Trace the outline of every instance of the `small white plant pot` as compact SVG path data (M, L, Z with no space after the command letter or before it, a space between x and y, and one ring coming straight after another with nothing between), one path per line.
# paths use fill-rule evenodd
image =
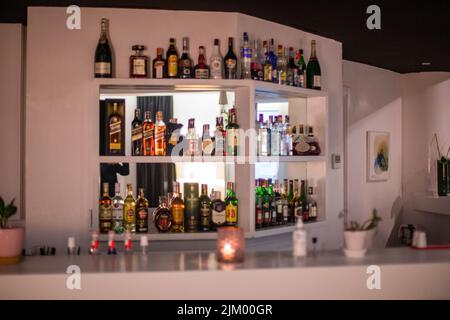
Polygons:
M368 231L344 231L345 247L346 250L353 251L357 251L366 250L367 248L366 246L368 237L367 232Z

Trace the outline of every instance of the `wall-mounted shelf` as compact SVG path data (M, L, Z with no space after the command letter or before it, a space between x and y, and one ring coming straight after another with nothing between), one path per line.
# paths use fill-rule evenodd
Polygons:
M414 198L414 208L419 211L432 213L446 215L450 215L450 196L444 197L439 197L420 195L416 195Z

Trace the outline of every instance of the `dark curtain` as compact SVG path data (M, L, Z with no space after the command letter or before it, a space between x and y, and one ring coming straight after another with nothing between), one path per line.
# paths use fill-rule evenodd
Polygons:
M148 164L137 164L137 184L138 188L144 188L145 196L149 201L151 207L157 207L159 203L159 195L167 195L168 192L172 192L172 182L176 180L175 164L171 163L153 164ZM166 123L173 117L173 96L145 96L141 97L137 96L137 107L141 109L141 117L143 122L145 112L150 110L152 121L155 122L156 112L161 110L163 113L163 118Z
M108 123L106 106L106 102L105 100L101 100L99 101L100 107L99 128L100 129L99 136L99 153L101 156L108 155L108 147L107 143L108 139Z

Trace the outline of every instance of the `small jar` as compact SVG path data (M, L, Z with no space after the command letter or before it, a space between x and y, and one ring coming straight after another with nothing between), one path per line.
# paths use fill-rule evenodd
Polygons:
M148 57L142 54L145 49L146 48L142 45L133 45L131 49L135 51L134 55L130 55L130 78L147 78L148 76Z

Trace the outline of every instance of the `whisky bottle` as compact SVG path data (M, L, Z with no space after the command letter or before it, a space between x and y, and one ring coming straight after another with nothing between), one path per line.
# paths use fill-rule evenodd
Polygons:
M281 197L281 191L280 187L279 180L275 179L274 201L276 208L276 224L279 225L283 224L284 223L283 214L283 203Z
M269 144L268 129L264 121L264 116L263 114L259 114L258 129L257 145L258 153L259 156L268 156L269 154L269 148L268 150Z
M220 52L219 41L219 39L214 39L214 47L212 55L210 59L211 77L213 79L222 79L223 77L223 59Z
M173 222L172 216L170 211L168 208L168 200L166 196L160 196L159 199L159 205L154 214L154 224L158 231L163 233L168 232L171 230Z
M236 109L234 108L233 108L229 110L229 118L230 120L226 127L226 143L227 147L226 154L228 155L235 156L239 155L239 126L237 123Z
M224 129L223 121L223 117L216 117L216 129L214 135L214 155L217 156L222 156L226 155L226 144L225 146L226 140L226 132Z
M200 212L199 193L199 187L198 183L184 183L184 190L185 196L184 200L185 206L185 232L197 232L199 228L199 216Z
M211 229L211 200L208 195L208 188L206 184L202 184L201 187L201 195L199 199L200 205L200 230L203 231L210 231Z
M300 180L296 179L294 181L294 211L295 221L300 220L302 220L302 204L300 196L299 187L298 185Z
M295 200L293 186L293 180L289 180L289 184L288 201L288 222L291 223L295 223Z
M195 120L196 119L192 118L188 120L188 131L185 137L187 141L187 150L185 150L184 155L189 156L197 156L199 153L199 138L196 132L195 127Z
M225 57L224 56L225 75L225 79L236 79L237 77L237 58L233 50L233 39L231 36L228 40L228 51Z
M302 218L303 222L305 222L309 220L309 205L306 193L306 184L305 180L301 180L301 191L300 198L302 206Z
M297 67L295 63L294 50L294 48L293 47L289 47L289 60L287 69L286 80L286 84L290 86L294 86L295 84L294 77L295 79L295 74L297 74Z
M129 72L130 78L147 78L148 76L148 57L142 54L145 49L145 46L141 45L132 45L132 50L136 52L131 56L130 57L130 70Z
M103 194L99 202L99 227L100 233L107 233L111 230L112 220L112 216L111 199L109 196L109 184L107 183L103 183Z
M119 183L115 183L115 195L112 199L112 230L116 231L115 232L115 233L120 234L124 232L124 228L123 225L124 219L123 215L124 211L124 201L120 193L120 185Z
M185 205L183 200L182 195L180 192L180 185L177 181L174 185L175 187L174 193L170 205L170 209L172 217L173 222L172 225L172 232L179 233L185 232L184 231L184 215Z
M265 40L263 43L264 56L263 71L263 80L268 82L272 82L272 63L270 59L268 43Z
M179 77L184 79L193 78L193 74L192 69L193 65L192 61L189 56L188 38L184 36L183 41L183 52L181 57L179 61Z
M122 153L122 116L118 112L118 104L113 102L113 111L109 118L109 155L117 155Z
M318 140L314 135L312 126L308 126L308 134L306 138L306 143L309 145L309 149L306 153L306 155L316 155L314 156L320 155L321 151L321 149Z
M136 109L135 110L135 114L134 118L132 122L132 148L131 152L132 156L141 156L142 154L142 145L143 129L142 122L140 119L140 109L138 108Z
M311 40L311 54L310 59L308 63L306 72L307 78L307 88L321 90L321 71L319 62L317 58L316 51L316 44L315 40Z
M242 57L241 62L241 79L251 79L251 70L252 50L250 44L249 38L247 32L244 32L243 35Z
M277 214L275 198L275 192L273 188L273 184L272 179L268 179L267 182L267 191L269 199L270 216L270 225L277 225Z
M149 203L147 199L145 197L143 188L139 188L139 196L136 201L136 232L139 233L147 233L148 231L148 215Z
M170 38L170 43L169 47L167 51L167 74L169 78L178 78L178 53L175 46L175 40L174 38Z
M130 231L131 233L135 233L136 231L136 203L133 195L132 186L131 184L127 184L127 196L124 201L124 211L123 215L124 219L124 229Z
M194 71L196 80L197 79L209 79L210 75L210 71L209 67L205 62L205 48L202 46L199 47L199 51L198 64L195 66Z
M112 61L112 56L110 47L108 43L107 32L108 34L108 20L105 18L101 18L101 33L100 38L98 44L96 48L95 55L94 74L96 78L112 78L112 68L113 70Z
M297 55L297 65L298 69L297 72L298 76L298 80L296 85L299 87L306 88L307 81L306 76L307 78L307 68L304 59L303 53L303 49L299 49Z
M262 179L261 182L262 191L263 195L263 226L266 227L270 226L271 222L270 200L269 193L267 189L267 181L264 179Z
M161 111L156 112L155 133L155 156L165 156L166 154L166 140L165 142L166 127L165 123L163 121L163 115Z
M225 224L229 226L237 226L238 224L238 199L236 198L235 187L234 183L232 182L228 182L227 185L227 196L225 200L226 208L226 220Z
M276 68L277 72L277 76L278 84L285 85L286 83L286 77L287 63L286 58L284 54L284 50L282 45L278 45L278 47L277 54L278 52L277 60L277 64Z
M299 130L298 134L295 135L293 139L293 155L296 156L301 156L308 155L308 153L310 149L310 145L307 143L306 138L304 131L304 126L305 125L301 124L299 126Z
M317 203L315 199L311 196L314 194L314 188L310 186L309 188L308 186L308 195L307 200L309 204L309 220L312 221L316 221L317 219L318 212L317 211Z
M214 145L212 139L210 135L209 126L209 124L204 124L203 126L202 145L202 154L205 156L211 156L213 153L214 149Z
M284 183L282 185L281 189L282 191L281 196L282 206L283 218L283 222L284 224L288 223L289 219L289 211L288 192L288 179L284 179Z
M264 197L263 191L261 185L261 180L256 178L255 183L255 225L256 229L262 228L263 226L263 195Z
M220 227L225 225L226 221L226 206L225 202L221 200L221 192L219 191L215 191L214 194L214 199L211 204L211 220L214 231L215 230Z
M167 76L166 72L167 72L166 64L166 60L163 57L163 48L157 48L157 55L155 59L153 61L153 78L158 79L166 78Z
M146 111L145 114L143 126L143 155L146 156L154 156L155 145L154 136L155 127L154 124L151 119L151 115L150 111Z

